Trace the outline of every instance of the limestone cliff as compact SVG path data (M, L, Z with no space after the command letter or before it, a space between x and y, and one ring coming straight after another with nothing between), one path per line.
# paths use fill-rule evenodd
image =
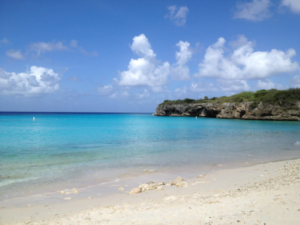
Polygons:
M235 119L262 120L277 120L296 121L300 121L300 102L298 102L294 105L289 107L269 104L267 103L260 103L256 105L251 102L244 102L240 103L207 103L187 104L159 105L153 115L158 116L191 116L220 118Z

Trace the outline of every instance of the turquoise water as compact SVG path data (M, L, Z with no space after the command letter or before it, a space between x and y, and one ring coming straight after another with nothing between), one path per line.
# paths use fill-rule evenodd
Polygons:
M294 158L300 156L300 122L258 121L232 120L209 118L171 117L155 117L150 114L40 114L36 113L20 114L1 113L0 118L0 199L3 199L46 191L57 191L61 186L68 187L74 186L79 187L97 184L107 180L125 177L129 174L134 175L142 174L146 170L167 171L171 168L188 169L194 167L208 167L220 164L240 166L247 162L251 164L275 160Z

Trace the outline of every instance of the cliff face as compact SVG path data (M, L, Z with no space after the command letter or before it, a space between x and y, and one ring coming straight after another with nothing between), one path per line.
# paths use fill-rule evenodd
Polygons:
M296 121L300 121L300 102L298 102L293 106L288 107L275 105L264 103L259 103L256 107L250 102L243 102L238 104L232 103L209 103L187 104L161 105L157 107L156 112L152 115L159 116L191 116L220 118L235 119L262 120L277 120Z

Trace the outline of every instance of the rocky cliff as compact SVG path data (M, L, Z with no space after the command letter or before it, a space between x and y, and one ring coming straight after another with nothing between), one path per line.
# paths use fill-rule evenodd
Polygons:
M187 104L159 105L153 115L156 116L191 116L220 118L235 119L262 120L277 120L296 121L300 121L300 102L298 102L292 106L284 106L274 105L266 103L253 104L252 102L243 102L241 103L207 103Z

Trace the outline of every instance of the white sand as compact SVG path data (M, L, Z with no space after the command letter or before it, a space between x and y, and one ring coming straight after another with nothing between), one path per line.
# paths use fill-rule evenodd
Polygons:
M104 198L85 199L73 201L71 196L61 196L61 198L71 197L64 203L43 206L39 205L28 207L14 208L2 206L0 210L0 224L173 224L263 224L269 225L274 224L295 225L300 224L300 159L269 163L237 169L224 170L213 173L206 177L187 180L189 187L185 188L166 187L161 191L154 190L133 195L126 194L131 190L126 190L121 193Z

